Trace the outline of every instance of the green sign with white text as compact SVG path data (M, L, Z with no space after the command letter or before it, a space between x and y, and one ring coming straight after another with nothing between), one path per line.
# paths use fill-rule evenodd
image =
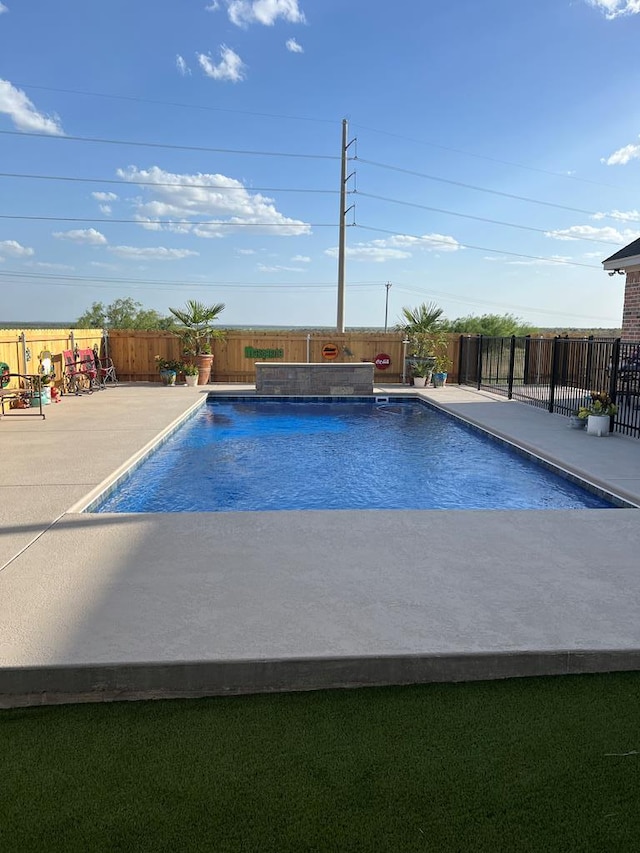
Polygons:
M245 358L264 360L265 359L275 359L284 357L284 350L280 348L272 349L257 349L247 345L244 350Z

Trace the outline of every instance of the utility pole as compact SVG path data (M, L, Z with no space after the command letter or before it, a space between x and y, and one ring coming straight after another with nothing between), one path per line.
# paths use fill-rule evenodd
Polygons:
M346 208L346 185L352 174L347 175L347 159L348 149L351 143L347 143L348 125L347 119L343 119L342 126L341 169L340 200L339 231L338 262L338 288L337 311L337 332L344 333L345 329L344 318L345 294L345 260L346 238L346 216L351 207Z
M385 305L385 316L384 329L385 333L387 332L388 318L388 312L389 290L392 285L388 280L385 285L386 290Z

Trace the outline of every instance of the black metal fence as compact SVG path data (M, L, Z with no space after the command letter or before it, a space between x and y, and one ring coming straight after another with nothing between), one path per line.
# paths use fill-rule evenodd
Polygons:
M618 412L614 419L613 431L640 438L640 345L615 339L579 338L563 338L460 336L459 382L506 396L511 399L570 416L587 400L591 391L607 392L618 405Z

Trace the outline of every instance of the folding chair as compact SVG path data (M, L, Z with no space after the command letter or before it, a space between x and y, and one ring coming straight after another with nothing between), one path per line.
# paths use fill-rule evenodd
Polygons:
M71 350L63 351L64 371L64 392L70 394L91 393L101 387L92 349L77 349L75 352Z
M100 358L97 346L93 347L94 357L97 368L101 386L106 387L108 381L117 386L118 381L113 360L107 356Z

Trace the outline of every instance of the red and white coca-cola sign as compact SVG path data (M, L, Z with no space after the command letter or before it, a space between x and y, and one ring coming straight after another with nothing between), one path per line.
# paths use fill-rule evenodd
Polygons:
M384 353L380 353L375 357L374 362L376 369L381 370L386 370L391 364L391 358L388 354Z

